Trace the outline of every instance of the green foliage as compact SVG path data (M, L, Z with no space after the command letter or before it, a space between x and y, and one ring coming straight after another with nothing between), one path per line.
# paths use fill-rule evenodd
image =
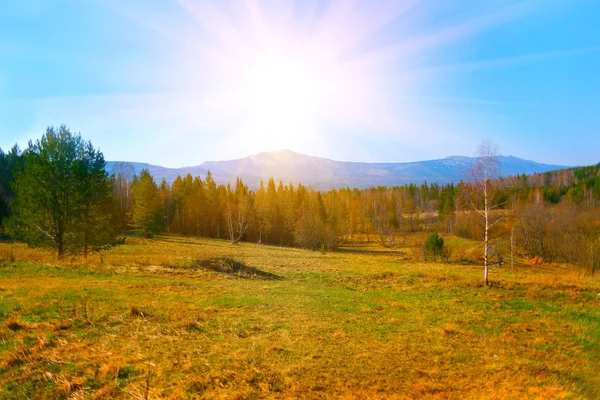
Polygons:
M58 130L50 126L41 139L35 142L30 142L22 157L22 166L17 168L13 188L15 193L14 214L9 224L11 235L32 245L48 246L55 249L59 256L69 253L85 253L112 245L115 235L110 225L111 205L111 194L110 181L104 169L105 163L102 153L94 149L91 143L84 141L79 134L72 134L66 126L62 125Z
M111 217L114 210L114 204L112 200L112 194L111 181L105 171L105 163L102 153L94 149L91 142L86 142L83 149L83 156L77 166L77 173L78 181L84 182L79 193L81 213L76 222L77 229L80 233L80 244L85 257L90 250L99 251L116 244L116 227Z
M0 148L0 223L12 213L12 204L14 200L14 194L12 187L14 180L14 174L18 165L21 163L20 150L16 144L8 153L4 153Z
M441 217L445 217L451 215L455 210L455 192L454 185L450 184L441 188L441 191L438 202L438 212Z
M368 241L378 237L384 246L394 247L404 243L409 232L435 231L480 239L483 228L472 208L483 208L483 198L470 183L441 185L436 183L408 184L403 186L362 189L336 189L320 193L310 188L277 182L272 178L261 183L256 192L240 180L232 187L217 184L209 171L204 180L191 174L177 178L172 184L155 182L147 170L135 176L133 167L125 163L115 164L110 182L111 190L107 189L102 156L77 136L73 136L73 145L62 145L56 154L38 149L28 149L22 157L17 147L6 154L0 150L0 218L11 215L16 207L20 209L18 217L3 220L14 236L33 244L57 245L62 241L62 252L84 252L103 248L114 239L114 232L132 229L141 234L153 236L164 231L181 234L220 238L229 237L233 242L244 241L331 250L354 235L364 235ZM600 207L600 164L595 166L502 178L495 181L490 206L493 217L509 222L511 212L541 201L553 209L568 203L577 208L576 215ZM46 164L30 168L30 172L50 177L39 185L31 179L21 187L22 199L13 208L13 181L22 164L31 158L47 158ZM531 227L518 226L514 233L515 245L527 248ZM63 215L64 219L44 218L48 229L41 223L29 224L35 215L39 222L49 206L48 215ZM593 244L597 237L597 225L585 230L586 241ZM494 234L506 235L506 223L494 225ZM45 138L34 146L55 146L53 140ZM64 194L54 198L48 194L48 187ZM594 247L588 247L589 258L597 259ZM557 233L561 230L559 222L552 220L552 227ZM560 253L557 246L548 247L554 256ZM38 198L41 208L26 198ZM57 138L64 133L49 128ZM575 259L561 255L557 260ZM72 183L85 179L86 185ZM426 257L436 257L440 254L431 253ZM541 239L549 240L547 231Z
M161 232L164 228L164 223L165 215L161 205L159 194L159 190L152 176L147 169L143 169L140 173L139 177L132 183L132 192L134 205L132 210L131 219L134 230L139 233L151 237Z
M438 257L444 257L444 242L443 238L439 236L438 232L432 232L428 237L424 244L424 256L425 260L432 260L436 261Z

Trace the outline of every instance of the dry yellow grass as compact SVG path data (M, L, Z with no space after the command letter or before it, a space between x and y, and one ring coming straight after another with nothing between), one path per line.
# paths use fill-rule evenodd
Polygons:
M420 238L412 238L405 248L385 249L374 243L353 243L337 252L323 253L250 244L231 246L225 241L166 236L155 240L128 237L125 245L87 259L57 260L53 255L18 244L0 244L0 398L109 398L424 398L592 398L600 396L598 377L600 370L600 280L555 267L545 269L492 269L493 288L482 287L480 266L412 262Z

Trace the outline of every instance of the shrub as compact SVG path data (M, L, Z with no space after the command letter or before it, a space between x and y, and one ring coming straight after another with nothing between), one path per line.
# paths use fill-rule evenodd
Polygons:
M443 257L445 253L444 248L444 242L443 238L439 236L438 232L432 232L428 237L424 244L424 259L427 260L434 259L432 260L436 261L438 256Z

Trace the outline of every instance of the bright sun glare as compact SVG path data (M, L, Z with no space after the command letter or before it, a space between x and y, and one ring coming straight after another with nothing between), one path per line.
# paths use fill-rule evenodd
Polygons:
M246 2L239 15L227 16L215 7L183 1L185 7L211 34L210 43L200 46L212 70L206 75L214 78L208 85L214 91L206 96L208 102L215 105L211 109L216 116L224 118L230 126L228 144L244 148L244 152L279 150L285 148L314 153L317 146L326 146L331 137L323 134L329 126L351 126L355 129L373 126L373 121L379 122L386 106L374 96L383 87L378 83L385 78L380 72L387 64L378 57L363 57L352 47L377 30L375 26L366 30L357 29L362 17L359 12L341 4L332 4L322 17L296 18L292 6L264 7L253 1ZM378 26L382 26L390 19L389 12L377 11Z
M314 130L324 90L322 81L308 63L300 58L284 52L279 52L261 55L250 60L246 70L245 81L242 85L245 89L244 104L247 108L250 132L253 136L253 140L272 148L291 147L305 135L309 134Z

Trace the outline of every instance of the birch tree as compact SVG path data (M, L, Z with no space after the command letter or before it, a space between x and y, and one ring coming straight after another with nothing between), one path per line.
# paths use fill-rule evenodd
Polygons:
M225 209L225 218L231 241L231 244L237 244L249 230L250 224L250 218L253 206L252 199L253 201L252 195L247 186L243 184L242 180L238 177L236 180L236 184L235 191L232 191L230 186L228 184L227 197L227 201Z
M470 171L470 180L481 196L483 201L483 209L471 199L471 203L474 208L483 218L484 238L484 284L489 286L489 251L490 229L499 219L492 221L490 212L494 206L491 204L493 186L492 181L499 177L500 161L499 154L497 146L485 139L479 146L477 156L473 167Z

